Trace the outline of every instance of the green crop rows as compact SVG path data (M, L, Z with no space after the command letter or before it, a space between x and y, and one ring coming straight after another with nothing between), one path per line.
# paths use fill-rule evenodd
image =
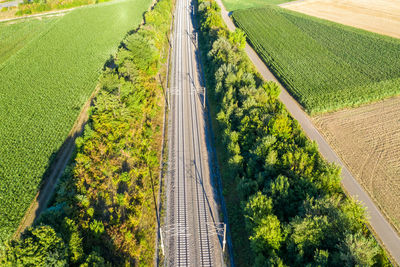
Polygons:
M38 30L36 36L25 43L26 45L17 52L1 52L11 56L0 64L0 241L7 239L12 235L37 191L41 180L51 159L66 139L82 107L94 89L105 61L116 52L119 43L128 31L136 28L141 21L143 12L150 6L151 0L133 0L117 1L77 9ZM0 43L12 44L13 40L10 35L7 39L0 39ZM3 23L0 27L0 33L8 32ZM21 38L16 30L15 39ZM24 23L36 23L31 20Z
M31 21L21 20L13 21L12 24L0 23L0 64L1 64L25 46L29 42L33 39L38 36L45 30L56 22L60 17L52 17L50 18L42 18L41 20L35 19L29 20Z
M251 43L265 62L290 92L305 108L310 114L321 113L358 105L386 98L400 93L400 40L326 21L276 7L271 7L266 8L242 10L233 13L234 20L246 33Z
M268 6L269 5L276 5L281 4L287 2L294 1L292 0L245 0L247 1L241 0L222 0L223 3L227 10L231 11L241 9L251 8Z

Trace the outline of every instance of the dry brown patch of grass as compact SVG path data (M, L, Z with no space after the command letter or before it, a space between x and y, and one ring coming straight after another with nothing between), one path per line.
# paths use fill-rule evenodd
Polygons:
M363 106L359 108L343 110L324 115L316 116L313 119L315 125L324 136L354 176L362 185L376 203L398 232L400 232L400 192L400 97L396 97L376 103Z

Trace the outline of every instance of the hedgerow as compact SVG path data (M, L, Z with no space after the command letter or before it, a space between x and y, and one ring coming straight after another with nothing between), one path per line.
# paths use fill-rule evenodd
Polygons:
M86 5L90 5L110 1L108 0L35 0L31 1L25 0L21 3L20 3L16 9L15 16L29 15L49 11L66 9Z
M276 83L263 81L250 62L243 49L245 37L240 30L232 33L228 31L221 18L218 5L212 0L200 0L198 8L201 33L201 49L206 68L206 79L217 145L217 149L233 242L236 266L355 266L388 265L387 258L367 228L364 208L356 201L344 194L340 185L340 169L336 166L328 163L321 157L316 144L308 139L298 124L290 115L278 98L280 91Z
M311 114L320 113L358 105L400 94L400 41L396 39L342 25L312 17L277 7L270 6L265 8L234 11L233 17L238 26L245 31L250 42L266 64L289 91L304 107Z
M99 83L100 90L96 98L84 135L76 140L77 150L73 162L66 170L58 186L53 205L39 217L33 228L27 230L21 240L8 242L0 260L2 264L12 264L35 260L40 263L47 259L42 256L51 252L45 248L38 251L29 253L22 249L28 241L31 247L36 247L57 235L62 242L55 247L64 253L58 257L52 253L53 260L64 261L69 265L98 266L149 266L153 262L156 226L154 195L158 187L156 174L159 168L159 157L161 141L161 119L163 112L163 95L157 75L166 59L168 48L167 36L172 18L172 0L160 0L153 9L145 15L146 24L126 37L115 56L101 76ZM50 227L46 234L35 240L24 238L45 227ZM137 52L146 51L146 55Z

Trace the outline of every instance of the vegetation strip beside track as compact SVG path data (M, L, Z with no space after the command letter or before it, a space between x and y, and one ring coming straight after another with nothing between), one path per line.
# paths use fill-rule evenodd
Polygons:
M278 7L271 7L234 11L233 17L238 26L245 31L251 44L274 74L305 109L310 114L322 113L348 107L352 107L400 94L400 40L308 16Z
M154 199L158 188L157 172L159 165L158 159L161 142L161 133L164 98L157 75L167 56L168 46L167 35L171 18L172 3L168 0L161 0L145 16L146 23L138 30L128 35L122 43L119 50L102 75L99 84L100 89L90 113L89 122L84 131L84 136L77 139L77 151L72 164L68 167L59 184L51 207L41 215L33 227L24 232L21 239L7 243L0 257L0 264L31 264L44 266L51 263L75 265L83 263L87 266L107 264L118 265L148 265L153 262L156 224Z
M44 24L35 36L30 36L27 42L7 56L0 66L0 113L4 115L0 117L0 215L0 242L12 236L29 206L37 193L42 181L47 175L54 158L67 138L82 107L95 88L105 61L116 52L119 43L126 33L140 23L143 13L150 5L150 0L128 0L111 2L75 10L49 23L45 20L40 22ZM15 42L14 38L20 40L18 33L27 33L29 29L13 33L14 24L3 26L1 32L6 32L8 37L3 43L12 49ZM41 27L34 19L20 23L35 24L32 28Z
M355 265L388 265L387 258L366 227L365 212L361 205L346 197L340 186L340 170L335 166L327 163L321 156L316 145L308 140L296 121L289 115L286 109L278 99L279 89L277 84L263 82L250 63L243 50L245 39L242 32L229 33L220 17L218 5L213 1L200 1L199 8L202 34L201 43L204 54L208 54L206 74L208 92L214 121L221 170L232 230L233 242L237 264L242 266L291 265L305 266L309 263L335 266L344 264Z

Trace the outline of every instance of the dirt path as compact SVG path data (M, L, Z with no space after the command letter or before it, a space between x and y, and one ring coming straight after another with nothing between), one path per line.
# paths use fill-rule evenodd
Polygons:
M378 240L383 244L396 262L400 265L400 237L381 212L366 192L353 176L330 146L324 137L320 133L313 124L309 116L304 112L302 108L278 81L269 70L253 49L247 43L245 50L253 64L265 80L277 82L281 88L280 99L292 116L298 121L302 128L309 138L318 144L320 152L327 161L335 163L342 167L342 186L349 195L361 201L366 208L369 216L369 222L377 236ZM221 13L224 20L230 30L234 30L235 26L229 16L221 1L222 0L215 0L221 8Z
M347 25L386 35L397 38L400 38L400 2L397 0L335 0L328 1L324 0L306 0L302 1L289 2L279 6L295 11Z
M96 88L88 100L83 107L77 119L66 140L61 147L57 154L48 174L41 184L41 188L28 209L17 230L14 234L13 238L17 238L25 229L31 225L41 212L45 210L49 201L51 198L56 185L71 157L75 147L75 139L81 135L88 120L88 111L93 102L93 100L100 88Z

